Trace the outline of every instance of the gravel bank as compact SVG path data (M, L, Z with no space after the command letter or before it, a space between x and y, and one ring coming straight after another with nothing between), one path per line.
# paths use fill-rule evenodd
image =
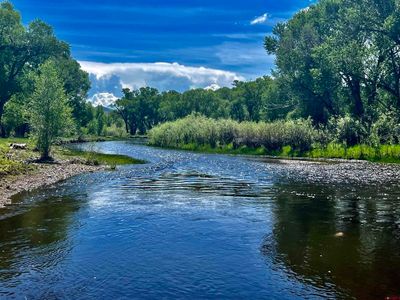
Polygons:
M26 174L20 174L22 175L0 177L0 207L3 207L11 202L11 197L19 193L36 189L41 187L45 187L83 173L92 172L99 170L104 169L104 166L91 166L71 161L63 161L51 164L32 164L36 167L34 171L31 171Z
M278 172L284 178L308 183L339 184L366 185L400 184L400 164L395 164L375 163L364 161L338 160L298 160L276 159L272 159L252 158L266 162L266 167Z

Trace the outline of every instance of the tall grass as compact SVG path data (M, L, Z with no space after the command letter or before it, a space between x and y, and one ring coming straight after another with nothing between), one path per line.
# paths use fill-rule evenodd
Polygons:
M342 134L348 131L347 126L338 126L329 131L325 128L318 129L313 126L310 120L281 120L269 123L263 122L244 122L240 123L236 121L223 119L215 120L199 115L191 115L185 118L172 122L168 122L152 129L149 133L149 144L156 146L208 152L230 153L280 156L287 157L335 158L391 162L400 162L400 145L391 144L383 145L365 142L351 146L350 141L357 139L350 139L354 134ZM340 138L341 134L347 138Z
M242 147L257 148L262 147L269 151L280 150L285 146L289 146L296 151L305 151L310 150L315 136L317 132L313 127L310 120L282 121L278 121L270 123L261 122L257 123L253 122L244 122L240 123L232 120L216 120L197 115L192 115L174 122L168 122L152 129L149 133L149 144L157 146L166 147L185 148L185 145L193 144L201 147L208 145L212 148L228 146L232 144L233 150Z

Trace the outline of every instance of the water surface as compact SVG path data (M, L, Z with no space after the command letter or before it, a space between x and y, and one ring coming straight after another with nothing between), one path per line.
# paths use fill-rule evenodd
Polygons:
M310 167L297 162L285 163L244 157L193 153L152 148L127 142L106 142L96 144L96 150L108 153L124 154L149 161L149 164L119 167L118 171L81 175L49 188L22 195L9 207L0 212L0 298L33 299L150 299L203 298L232 299L294 299L343 298L376 299L391 295L400 295L400 189L396 179L385 184L371 183L349 183L306 180L300 171ZM78 145L83 148L92 148L88 145ZM380 172L380 166L376 165L376 172ZM343 236L335 236L340 231Z

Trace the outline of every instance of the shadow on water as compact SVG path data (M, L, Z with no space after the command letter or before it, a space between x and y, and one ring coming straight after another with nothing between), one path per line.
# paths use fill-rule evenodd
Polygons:
M0 282L11 282L10 290L14 286L23 285L26 276L40 277L41 270L55 267L65 258L71 247L69 237L72 227L76 223L74 216L82 204L74 199L67 197L50 197L42 199L35 199L35 202L22 202L22 196L14 200L14 205L8 208L0 210L1 217L0 222ZM0 296L16 296L11 292L3 292L0 287Z
M293 182L274 186L276 193L274 197L275 205L273 211L275 219L273 234L265 239L262 249L264 255L273 257L275 264L288 266L295 277L307 283L322 287L334 286L338 297L347 298L351 296L360 299L382 299L386 296L400 295L400 205L398 189L388 186L384 187L348 186L333 186L298 183Z

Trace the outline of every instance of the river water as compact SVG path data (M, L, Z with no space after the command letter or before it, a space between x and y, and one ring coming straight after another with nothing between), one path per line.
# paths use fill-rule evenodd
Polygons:
M12 205L0 211L0 298L33 299L203 299L304 299L335 298L382 299L386 296L400 295L400 190L396 177L386 181L347 182L341 166L311 163L271 161L247 157L205 154L159 149L128 142L105 142L94 145L96 151L123 154L146 160L148 164L119 167L116 171L110 171L81 175L51 187L19 196ZM311 166L317 170L313 176L319 180L312 180L303 173ZM379 165L374 165L373 175L381 172ZM76 146L85 149L94 147L84 144Z

